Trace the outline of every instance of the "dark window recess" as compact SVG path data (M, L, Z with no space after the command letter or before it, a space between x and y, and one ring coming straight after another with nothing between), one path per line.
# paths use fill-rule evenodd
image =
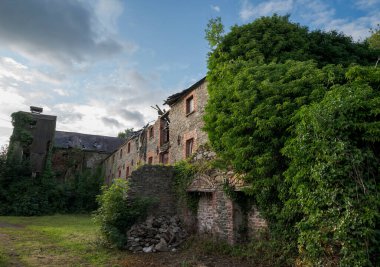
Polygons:
M126 171L126 176L127 178L130 174L130 171L129 166L127 166Z
M160 144L161 146L169 142L169 123L166 121L162 121L161 128L160 140Z
M169 162L169 153L167 152L163 153L160 155L160 163L164 164L168 164Z
M131 145L129 142L127 148L127 153L130 153Z
M121 170L119 170L118 178L122 177L121 176Z
M191 156L193 152L193 149L194 139L192 138L186 141L186 157L187 157Z
M131 164L132 167L134 165L134 161L132 159Z
M154 136L154 127L152 126L149 130L149 137L151 140Z
M186 114L192 113L194 110L194 100L193 96L190 96L190 97L186 99Z
M120 160L122 157L122 148L120 151Z
M150 166L153 162L153 157L149 157L148 159L148 163Z

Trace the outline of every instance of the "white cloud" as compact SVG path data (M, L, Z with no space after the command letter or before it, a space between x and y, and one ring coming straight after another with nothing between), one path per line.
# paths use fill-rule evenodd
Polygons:
M273 13L284 14L285 14L292 10L293 6L293 0L275 0L265 1L255 6L247 0L242 1L242 6L240 12L240 18L244 21L245 21L258 17L272 15Z
M340 32L342 32L347 35L352 36L354 40L362 40L369 36L369 29L375 26L379 21L380 6L375 7L365 16L359 17L355 19L347 18L336 18L336 10L332 7L326 4L320 0L298 0L297 3L303 8L298 12L301 12L300 17L301 17L315 27L318 28L329 31L334 30Z
M52 90L60 96L68 96L70 95L68 91L60 88L56 88Z
M210 8L216 12L220 12L221 10L219 6L215 5L211 5L210 7L212 7Z
M291 18L301 18L301 20L306 22L312 28L316 28L328 31L334 30L353 37L354 40L362 40L369 36L369 29L375 27L379 23L380 5L379 6L380 0L361 0L354 2L354 6L364 10L365 9L368 11L366 15L355 19L349 18L338 18L336 14L337 12L330 2L319 0L277 0L263 1L255 5L247 0L243 0L240 12L240 18L245 21L262 16L267 16L276 13L282 15L287 13L291 13Z
M123 12L123 4L118 0L100 0L96 1L91 1L90 3L94 4L95 13L99 23L98 29L101 35L105 34L110 35L116 34L118 31L117 21Z
M357 0L354 5L360 9L366 10L380 5L380 0Z

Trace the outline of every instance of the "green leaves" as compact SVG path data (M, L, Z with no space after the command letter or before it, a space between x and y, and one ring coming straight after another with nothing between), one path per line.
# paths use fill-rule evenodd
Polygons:
M218 17L214 19L210 19L207 25L207 27L205 31L205 38L208 42L211 49L212 48L218 45L221 41L222 40L224 31L224 27L221 21L221 19L222 18Z
M141 218L145 216L148 208L153 202L149 199L137 198L132 200L127 198L128 194L129 186L126 180L120 179L114 179L112 184L109 188L103 185L102 194L97 197L99 207L94 216L94 220L99 224L101 233L108 245L114 247L121 249L125 247L127 240L126 234L128 229Z
M303 219L297 223L300 233L298 239L301 256L309 263L326 265L339 255L341 265L360 266L368 265L375 262L375 256L379 251L371 239L379 222L380 201L378 180L379 174L379 152L377 148L379 144L379 121L373 110L380 99L380 91L372 89L364 79L356 79L348 84L333 87L320 102L316 102L303 108L298 112L295 136L289 139L282 151L290 160L289 167L285 173L287 181L291 184L290 198L285 205L291 205L297 201L303 214ZM372 73L374 69L358 67L351 69L346 73L359 72ZM377 233L376 241L380 238Z
M209 56L207 77L209 94L209 100L206 108L205 125L213 149L238 172L245 173L245 180L252 186L248 190L255 198L261 213L269 223L272 237L290 245L283 250L289 258L298 252L300 262L305 265L355 265L360 266L374 264L378 246L379 210L379 182L373 182L379 177L380 103L379 93L380 83L380 73L377 69L353 64L370 65L377 58L366 42L361 43L353 42L351 38L335 32L308 31L305 27L289 22L288 17L274 16L261 18L247 25L233 27ZM370 237L376 234L375 242Z

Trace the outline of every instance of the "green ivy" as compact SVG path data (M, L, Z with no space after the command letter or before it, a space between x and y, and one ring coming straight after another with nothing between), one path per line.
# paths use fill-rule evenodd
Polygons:
M196 193L191 193L189 194L186 190L191 183L194 179L194 176L197 171L194 165L191 164L187 161L179 161L174 166L174 190L177 197L179 205L184 205L188 208L193 212L196 213L198 207L199 195Z
M286 203L286 209L295 209L302 213L302 218L296 225L299 232L298 241L299 251L304 263L323 266L331 265L352 266L377 266L379 262L380 248L379 244L380 238L379 228L380 224L380 185L378 180L380 173L379 143L380 139L380 125L379 121L380 109L380 71L373 68L355 67L348 70L347 76L350 80L347 84L335 86L321 101L304 107L299 111L294 119L296 123L296 135L287 141L283 153L292 160L285 174L288 183L291 184L289 198Z

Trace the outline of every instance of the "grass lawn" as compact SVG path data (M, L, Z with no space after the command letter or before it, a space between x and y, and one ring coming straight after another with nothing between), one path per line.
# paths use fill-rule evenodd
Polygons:
M0 216L0 266L106 266L119 266L119 262L123 253L116 250L108 250L97 245L97 228L92 221L91 217L87 215L55 215L53 216L31 217L8 217Z
M152 253L139 253L133 254L126 251L111 250L99 245L98 238L99 234L96 226L89 215L55 215L53 216L29 217L18 217L0 216L0 267L11 266L21 267L28 266L47 266L51 267L58 266L112 266L135 267L163 267L174 266L185 267L196 266L219 267L245 267L253 265L222 253L226 247L207 241L203 241L197 237L191 237L178 252Z

